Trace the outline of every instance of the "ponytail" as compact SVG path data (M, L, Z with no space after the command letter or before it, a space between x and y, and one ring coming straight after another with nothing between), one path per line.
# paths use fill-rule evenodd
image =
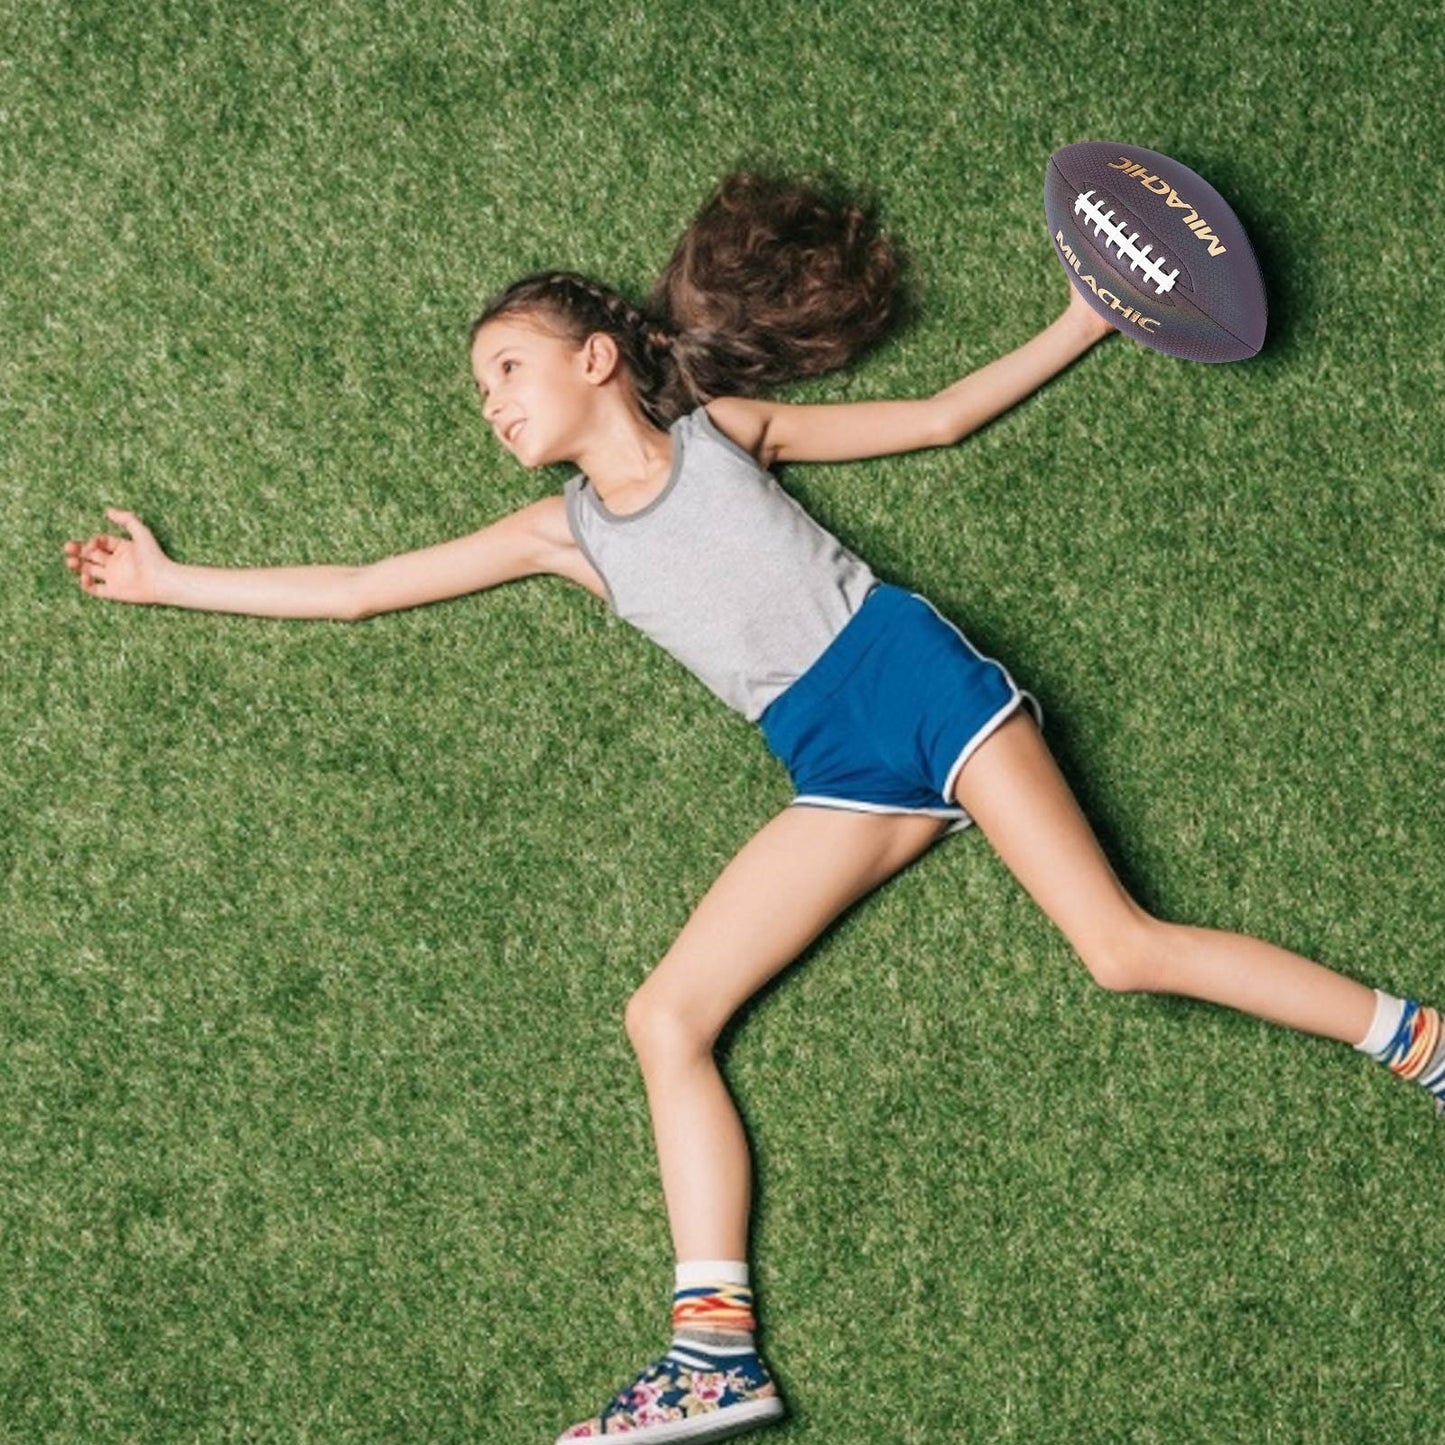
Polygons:
M708 397L730 393L752 395L789 381L841 368L886 336L902 311L900 254L892 241L878 234L872 212L814 184L743 170L726 178L683 235L652 292L649 306L688 340L696 383Z
M874 212L818 185L741 169L727 177L684 232L643 308L633 306L617 292L573 272L536 272L513 284L491 301L472 327L472 338L487 321L504 314L547 312L578 344L597 329L614 336L648 418L664 429L684 413L719 395L757 395L772 386L841 368L888 335L903 313L902 254L896 243L877 232Z

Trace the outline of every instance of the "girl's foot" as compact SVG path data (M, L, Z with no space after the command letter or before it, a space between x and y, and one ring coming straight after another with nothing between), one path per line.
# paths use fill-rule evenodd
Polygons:
M780 1419L786 1411L761 1357L754 1350L726 1351L691 1341L675 1341L668 1353L639 1373L597 1416L574 1425L558 1437L556 1444L600 1437L625 1436L630 1445L668 1445L672 1442L718 1440Z

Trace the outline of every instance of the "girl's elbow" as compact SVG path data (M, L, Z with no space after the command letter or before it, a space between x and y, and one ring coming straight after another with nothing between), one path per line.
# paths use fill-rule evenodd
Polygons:
M343 581L336 594L332 611L333 620L348 622L358 622L366 620L385 610L369 581L366 567L353 570Z
M939 406L936 419L938 441L934 444L946 447L955 446L983 427L992 417L993 413L989 409L967 399L946 398Z
M969 420L946 392L936 394L928 400L925 427L926 439L921 442L922 447L948 447L958 444L972 429Z
M948 447L957 445L974 433L981 424L977 419L966 419L956 420L950 424L940 445Z

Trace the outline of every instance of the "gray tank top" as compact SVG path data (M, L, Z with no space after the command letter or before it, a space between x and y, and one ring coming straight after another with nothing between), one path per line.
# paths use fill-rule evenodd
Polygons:
M604 581L612 610L661 645L723 700L753 720L820 656L860 606L876 580L870 568L808 515L751 456L718 429L701 406L670 427L673 455L668 482L655 500L634 514L610 513L586 477L578 472L564 488L567 519L575 541Z

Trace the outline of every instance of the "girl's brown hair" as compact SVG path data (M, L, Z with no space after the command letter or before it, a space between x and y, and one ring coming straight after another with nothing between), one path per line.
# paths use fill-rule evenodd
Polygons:
M886 336L905 313L902 248L876 229L876 206L851 200L831 182L800 180L744 169L727 176L687 228L643 307L634 306L613 289L571 271L543 271L523 277L493 298L470 328L472 340L486 322L505 315L539 315L579 345L595 331L614 336L647 417L662 428L704 401L727 394L754 395L780 383L840 368Z

